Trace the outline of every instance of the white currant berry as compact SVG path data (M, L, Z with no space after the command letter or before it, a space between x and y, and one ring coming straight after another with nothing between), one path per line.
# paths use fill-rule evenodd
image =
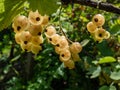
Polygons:
M28 42L26 45L23 41L20 45L23 51L25 51L30 52L31 50L32 43Z
M15 33L17 33L28 29L29 25L30 25L28 20L26 16L20 15L18 17L17 15L14 19L12 26L14 30Z
M55 47L55 51L57 54L61 54L60 53L62 49L60 47L56 46Z
M52 26L48 26L45 30L45 34L47 37L51 37L52 35L56 34L56 29Z
M75 68L75 64L73 60L69 60L65 62L64 61L64 66L69 68L70 69L74 69Z
M95 31L96 29L97 31L97 27L93 22L89 22L87 25L87 29L90 33L94 33Z
M110 36L110 34L107 30L105 34L105 39L108 39Z
M103 15L99 14L97 14L93 16L92 21L95 25L99 27L103 26L104 22L105 24L105 19Z
M64 36L61 36L61 37L57 45L55 45L62 49L68 48L69 46L69 44L67 40Z
M59 40L61 36L59 34L56 34L52 35L50 38L49 36L49 40L53 45L57 45L59 42Z
M39 34L39 37L42 33L43 29L41 25L30 25L29 30L30 34L33 36L38 36Z
M73 42L70 46L70 51L73 53L80 53L82 50L82 45L78 42Z
M31 46L31 52L34 54L38 54L40 50L41 51L42 50L42 46L33 44Z
M34 36L36 37L32 37L31 43L32 43L36 45L41 45L43 42L43 37L41 36Z
M38 11L37 9L35 12L31 11L29 13L28 18L31 24L36 25L38 25L42 23L43 18L39 12Z
M101 28L100 28L96 31L95 31L94 35L94 39L99 42L103 42L102 41L105 37L106 33L105 29Z
M65 49L61 51L60 54L60 60L63 62L67 61L71 58L71 54L69 50L67 49Z
M21 33L16 33L15 36L15 40L17 44L21 44Z
M43 18L41 25L43 25L44 26L48 24L49 20L49 16L45 15L41 18Z
M79 61L81 60L79 54L75 53L72 53L72 59L74 62Z
M21 41L25 43L23 44L26 44L32 40L32 36L29 31L24 31L22 32L21 33Z

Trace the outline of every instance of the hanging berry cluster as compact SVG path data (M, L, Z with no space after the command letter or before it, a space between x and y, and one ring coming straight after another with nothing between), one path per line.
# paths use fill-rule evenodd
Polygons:
M56 29L52 26L48 26L45 31L45 34L48 40L51 44L55 46L55 52L60 55L59 56L60 61L64 63L64 66L69 68L70 69L76 68L75 67L75 61L81 60L80 59L80 58L78 54L79 53L82 51L82 47L80 43L78 42L72 42L72 44L70 44L64 35L61 35L57 34Z
M110 33L104 29L103 29L102 25L103 26L105 22L105 20L104 16L100 14L95 14L97 15L93 16L92 21L90 21L87 25L87 29L91 34L93 37L95 41L102 42L104 38L105 39L108 39L110 37Z
M15 34L15 39L16 43L20 45L22 49L22 50L34 53L34 54L38 54L41 49L42 51L42 45L44 40L42 35L44 30L44 33L49 42L53 45L54 45L55 51L59 56L60 61L64 63L64 66L69 68L70 69L76 68L75 67L75 62L80 60L79 54L82 50L82 45L78 42L69 42L68 38L63 34L64 35L57 34L57 32L54 26L50 25L48 25L49 19L50 18L46 15L42 16L38 11L37 9L35 12L31 11L29 12L28 17L27 17L23 15L19 15L15 17L12 26L13 27ZM100 14L98 14L94 16L91 22L88 23L87 26L88 31L92 34L95 40L100 42L104 39L108 39L110 37L110 33L104 29L102 27L105 22L105 21L104 17ZM43 29L44 27L45 29ZM46 25L46 28L45 27Z
M46 15L43 16L39 14L38 10L34 11L36 12L30 11L28 17L27 19L27 17L23 15L19 15L15 17L12 25L13 28L15 33L15 40L18 45L19 43L23 51L24 50L30 52L30 51L35 54L37 54L41 49L42 51L42 44L44 40L43 39L42 33L43 31L43 27L48 24L49 19L50 18Z

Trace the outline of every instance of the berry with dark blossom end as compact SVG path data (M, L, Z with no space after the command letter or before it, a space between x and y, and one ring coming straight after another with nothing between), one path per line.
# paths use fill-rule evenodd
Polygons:
M103 26L104 22L105 24L105 19L103 15L99 14L97 14L93 16L92 21L95 25L99 27Z

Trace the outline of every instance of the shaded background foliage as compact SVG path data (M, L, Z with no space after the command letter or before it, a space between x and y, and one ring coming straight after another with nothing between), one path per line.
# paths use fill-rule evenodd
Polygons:
M62 5L61 4L61 8L56 4L57 0L52 0L49 2L46 0L35 0L37 1L31 0L0 0L0 26L1 24L0 31L0 90L62 90L60 89L67 90L119 90L120 88L120 31L120 15L114 13L106 12L105 11L90 7L77 4L70 4L66 5L67 2ZM13 30L11 27L12 20L18 13L22 14L27 15L29 9L33 9L33 10L37 9L43 14L47 13L51 17L50 23L54 24L57 30L59 26L61 26L69 39L73 41L77 41L81 43L85 44L82 51L79 55L81 57L81 61L75 63L76 67L75 69L71 70L64 68L64 65L60 62L59 57L55 52L53 46L47 42L45 35L44 37L45 41L43 45L43 49L36 57L31 53L23 52L20 47L20 46L15 43ZM109 39L105 40L101 43L95 42L86 28L86 25L92 18L96 13L100 13L104 15L106 20L104 28L111 33L111 37ZM119 0L105 0L108 2L120 8L120 4ZM107 63L104 58L108 56L115 59L115 62L110 62L110 59L107 58ZM104 60L99 63L98 62L102 59ZM38 7L40 3L41 7ZM49 7L44 7L46 6L51 6ZM66 0L61 0L64 1Z

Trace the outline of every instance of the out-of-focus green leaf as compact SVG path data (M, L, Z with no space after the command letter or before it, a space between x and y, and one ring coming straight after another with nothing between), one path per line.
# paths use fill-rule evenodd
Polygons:
M105 85L101 87L100 86L99 90L116 90L115 86L111 85L112 86L105 86Z
M58 68L55 73L54 76L56 78L59 76L57 75L63 76L64 74L63 70L61 70L65 67L64 66L62 63L59 68L58 66Z
M108 45L106 41L104 41L100 43L97 45L97 47L99 50L101 54L101 55L106 56L113 56L114 53L113 52L109 46L108 48Z
M99 76L101 71L101 67L99 65L97 68L92 74L91 78L95 78Z
M118 41L120 44L120 35L118 35Z
M42 15L47 14L48 15L53 13L58 9L58 5L57 4L58 0L49 0L51 1L47 0L29 0L30 6L31 9L35 11L35 10L39 9L38 10Z
M112 85L111 85L109 89L110 90L116 90L116 87Z
M0 0L0 13L4 12L4 2L3 4L4 0Z
M112 34L116 34L120 32L120 25L118 24L114 24L110 30L111 35Z
M107 86L103 86L98 89L100 90L109 90L109 87Z
M111 79L116 80L120 80L120 71L116 72L112 72L110 76Z
M22 11L24 10L24 4L26 0L3 0L1 3L4 5L1 7L4 7L4 12L0 13L0 26L1 24L0 29L1 30L2 30L8 27L11 23L14 17Z
M115 62L116 60L116 59L110 56L108 56L101 58L98 62L99 64L108 63Z

